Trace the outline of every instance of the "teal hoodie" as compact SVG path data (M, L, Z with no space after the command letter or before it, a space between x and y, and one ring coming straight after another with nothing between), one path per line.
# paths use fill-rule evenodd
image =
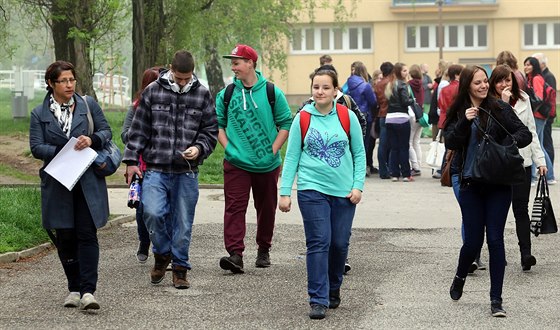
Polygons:
M266 81L261 72L256 71L258 80L252 88L246 89L238 78L234 78L235 87L229 105L226 119L223 101L225 89L219 92L216 98L216 109L219 128L224 129L228 139L228 143L225 150L225 159L235 166L249 172L262 173L270 172L280 166L282 162L279 151L275 156L272 151L272 145L275 140L279 130L289 130L292 119L291 111L283 92L275 85L275 109L271 110L266 91Z
M340 122L335 107L326 115L321 114L315 107L315 102L306 106L300 111L308 111L311 115L310 125L305 138L302 150L300 119L299 113L293 120L283 167L280 191L280 196L290 196L293 183L297 173L297 190L315 190L330 196L345 197L354 189L363 190L366 166L363 138L360 124L355 114L350 110L350 142Z

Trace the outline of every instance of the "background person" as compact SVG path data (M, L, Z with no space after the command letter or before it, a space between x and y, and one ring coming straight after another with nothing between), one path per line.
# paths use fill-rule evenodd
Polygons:
M277 202L277 184L281 163L280 150L287 138L292 119L291 111L284 95L278 87L274 86L275 102L272 110L266 92L267 81L260 71L256 71L257 52L249 46L239 44L225 58L231 59L231 68L234 74L234 89L227 109L224 105L225 89L218 93L216 100L216 108L219 130L218 140L224 148L224 190L225 198L224 221L224 244L229 255L220 259L220 268L236 273L243 273L243 254L245 249L246 215L250 192L253 192L254 203L257 213L257 227L256 240L258 247L255 267L263 268L271 266L269 251L271 247L274 228Z
M345 132L338 117L334 99L337 95L338 81L336 74L329 70L318 70L313 80L312 89L314 102L305 106L302 111L310 113L310 125L303 142L300 124L301 112L297 114L292 125L288 145L282 176L279 209L284 212L289 212L291 208L291 191L297 173L298 204L302 215L306 238L307 258L308 295L311 308L309 315L310 319L324 319L327 308L337 308L340 303L340 288L342 284L345 261L347 257L352 224L356 205L360 202L365 178L365 154L360 124L355 114L347 110L350 117L350 138ZM325 147L334 151L328 154L320 153Z
M30 122L30 144L31 152L35 158L43 160L43 166L40 170L41 188L42 225L49 232L54 229L56 233L54 241L67 279L69 294L64 302L64 307L79 307L84 310L101 308L93 295L97 289L99 257L99 247L96 230L106 225L109 215L108 196L105 178L95 175L91 166L86 170L71 191L43 170L73 136L78 140L74 148L80 150L89 147L100 151L113 135L100 107L91 97L87 98L88 105L85 104L84 99L75 92L76 80L74 65L64 61L57 61L49 65L45 73L45 82L47 86L47 94L42 104L32 110ZM87 117L88 107L93 121L94 133L88 137L89 122Z
M409 143L409 158L411 165L411 176L417 176L421 175L421 165L422 153L420 145L420 140L423 128L414 116L409 119L411 128ZM423 106L424 102L424 92L422 78L422 73L420 67L417 65L412 65L409 70L411 79L408 82L417 104Z
M126 146L128 140L127 134L132 122L136 108L137 108L140 101L140 97L142 92L148 85L159 77L159 68L151 68L144 71L141 84L141 88L136 93L133 101L126 114L121 133L121 139ZM143 207L141 201L136 210L136 217L137 229L139 244L136 254L137 261L144 264L148 259L150 243L149 234L143 218ZM143 173L146 169L146 165L142 158L141 154L139 157L139 167Z
M414 181L411 174L409 159L409 143L411 130L408 112L408 107L414 103L412 96L409 94L407 81L408 77L408 67L403 63L398 62L394 65L391 83L386 85L385 95L388 100L388 110L385 123L387 131L387 139L390 152L389 159L389 163L390 175L393 182L397 182L401 176L404 182L409 182Z
M531 169L533 162L538 169L540 175L546 175L547 169L545 159L536 131L535 121L533 115L528 95L518 87L513 70L507 66L503 65L498 65L492 72L490 79L490 94L512 106L515 113L524 125L528 128L532 135L532 140L530 145L519 150L520 155L524 158L525 175L525 181L521 184L512 186L512 209L514 214L516 226L516 230L521 257L521 262L522 270L527 271L536 264L536 259L531 252L531 239L529 209L528 208L531 185Z
M493 184L472 180L472 172L481 135L473 121L477 122L491 137L500 142L509 138L506 132L496 124L490 124L488 115L484 111L479 111L478 107L486 108L512 134L517 142L518 147L523 148L531 143L531 133L515 114L509 105L496 99L487 93L489 86L486 71L481 66L468 66L461 71L457 98L449 109L444 127L445 148L456 151L451 169L459 170L461 174L459 200L464 228L464 241L460 252L457 269L450 290L450 296L455 301L461 298L468 270L482 247L485 232L490 255L490 286L491 314L496 317L504 317L506 313L502 306L502 293L505 265L504 229L512 195L511 185Z
M365 116L367 124L365 132L364 143L366 147L366 174L369 175L373 172L373 150L375 141L372 141L368 132L370 132L372 127L374 118L373 113L373 109L377 107L377 100L373 89L368 80L368 73L365 65L361 62L358 61L351 64L352 74L348 79L346 83L348 90L347 94L351 96L357 104L360 110Z
M388 99L385 94L385 90L392 78L392 74L394 66L391 62L385 62L381 64L380 69L382 72L383 78L375 85L374 89L378 103L379 111L378 115L379 125L379 144L378 149L379 177L382 179L390 179L389 166L389 147L387 139L386 122L386 118L388 110Z
M553 141L552 136L552 125L554 122L557 115L555 109L556 103L552 106L555 108L550 111L555 114L548 117L543 130L543 147L546 151L550 159L551 166L554 166L554 161L555 157ZM548 58L542 53L536 53L531 56L536 58L539 62L543 78L544 78L545 82L555 90L557 90L556 78L552 72L551 73L548 67L547 68Z
M527 80L527 87L533 90L536 97L537 97L544 101L544 83L545 83L538 60L533 57L527 57L524 61L524 69ZM541 144L541 148L544 152L546 164L548 171L546 175L546 179L549 185L557 183L556 182L551 160L543 144L544 138L544 129L546 124L547 118L537 111L533 111L533 113L535 120L537 134Z

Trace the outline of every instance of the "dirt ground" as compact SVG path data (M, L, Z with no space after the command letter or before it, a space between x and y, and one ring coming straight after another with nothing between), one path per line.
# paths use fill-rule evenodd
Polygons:
M18 134L16 135L4 135L0 136L0 164L8 166L38 179L30 182L13 177L0 174L0 185L9 184L13 184L38 183L39 170L42 166L42 161L36 159L30 154L29 139L28 134ZM123 175L125 171L125 166L121 166L116 173L109 177L107 177L107 185L124 185L124 179Z
M8 166L26 174L38 177L39 170L42 165L42 161L36 159L30 154L29 139L27 135L19 134L18 135L0 136L0 164ZM27 182L10 176L0 175L0 184L29 183Z

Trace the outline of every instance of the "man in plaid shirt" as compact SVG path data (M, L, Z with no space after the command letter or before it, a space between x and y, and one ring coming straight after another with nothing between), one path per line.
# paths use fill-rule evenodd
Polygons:
M195 210L199 194L198 185L198 167L213 151L217 142L218 129L214 101L208 89L202 86L194 74L194 59L188 51L176 51L170 69L162 71L158 79L146 87L140 98L129 132L123 160L127 164L126 177L128 185L135 174L143 179L142 201L144 213L144 219L152 240L155 263L150 275L152 284L158 284L163 280L167 266L172 260L173 270L173 286L178 289L187 289L190 285L186 276L191 267L189 260L189 249ZM139 154L143 157L146 164L146 170L143 174L138 165Z

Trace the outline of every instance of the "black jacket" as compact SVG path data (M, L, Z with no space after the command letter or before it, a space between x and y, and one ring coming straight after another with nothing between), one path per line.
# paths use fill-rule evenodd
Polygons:
M456 150L451 167L451 174L460 174L462 171L470 138L472 121L467 120L465 116L463 115L448 121L443 131L445 142L446 149ZM530 144L532 140L532 135L528 128L521 122L510 105L500 100L491 99L487 104L482 106L491 113L513 136L517 144L518 148L522 148ZM488 124L486 128L487 133L498 142L504 144L511 143L511 138L494 120L489 118L487 122ZM462 109L468 109L470 105L465 104Z

